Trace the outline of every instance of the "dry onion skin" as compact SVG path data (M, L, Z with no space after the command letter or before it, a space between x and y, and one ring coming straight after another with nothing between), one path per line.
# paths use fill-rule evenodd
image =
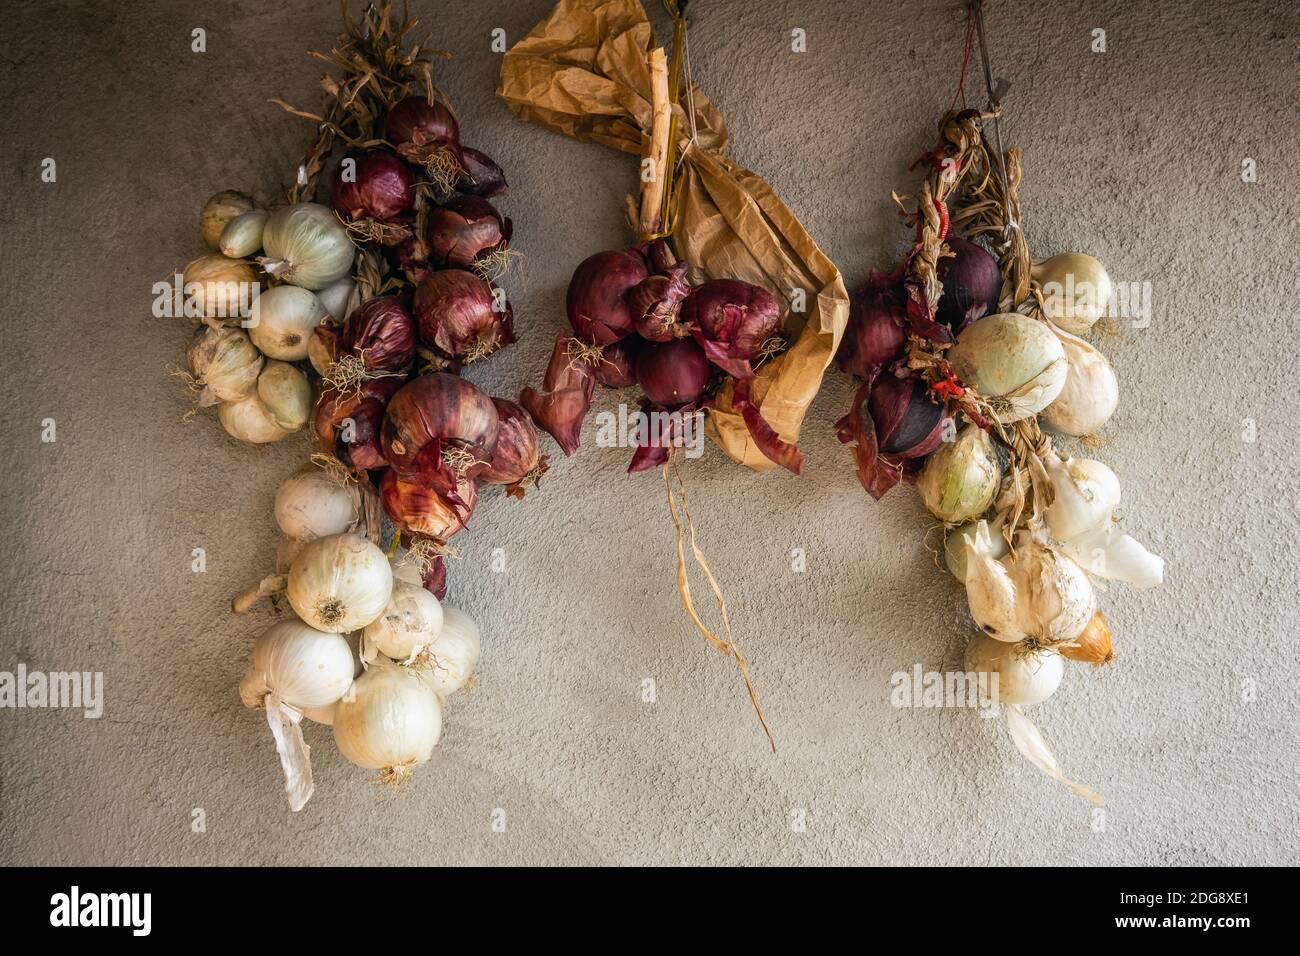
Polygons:
M200 215L200 228L203 239L208 247L215 250L219 248L221 238L224 230L233 219L252 210L254 206L252 199L244 193L232 190L223 190L210 197L203 206Z
M264 361L261 354L241 329L203 324L199 326L187 350L187 361L194 385L200 387L198 405L207 406L223 401L237 401L254 394Z
M286 595L294 610L303 621L323 631L340 633L363 629L383 613L392 592L392 572L388 561L382 550L368 539L357 534L345 533L321 538L306 544L290 568Z
M1084 631L1075 641L1062 645L1057 649L1062 656L1071 660L1090 663L1097 666L1107 663L1113 658L1112 634L1103 611L1098 610Z

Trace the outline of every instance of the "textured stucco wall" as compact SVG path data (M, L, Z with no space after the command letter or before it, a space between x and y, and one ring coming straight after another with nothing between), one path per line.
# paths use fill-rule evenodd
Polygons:
M150 285L200 250L194 218L205 196L222 187L278 190L308 130L267 102L272 95L311 105L319 67L302 55L336 33L336 4L217 2L15 4L0 37L4 435L1 668L103 670L108 704L100 721L58 711L0 711L0 863L1297 863L1300 817L1297 705L1296 371L1296 6L1288 2L993 2L988 19L998 70L1013 82L1006 134L1025 151L1024 222L1038 256L1079 248L1101 257L1116 278L1153 284L1153 323L1105 338L1124 396L1101 454L1123 479L1127 523L1170 563L1165 588L1105 594L1120 656L1102 672L1073 667L1061 692L1033 713L1071 774L1108 796L1104 833L1086 805L1019 760L1000 724L959 712L894 710L887 700L891 672L958 661L968 627L961 593L921 546L926 520L910 492L870 503L831 433L852 386L832 373L807 417L805 477L746 474L713 451L687 471L695 511L781 747L768 753L733 670L690 631L673 597L670 527L656 476L625 477L626 451L593 448L556 464L541 493L522 504L485 494L452 579L453 601L481 620L486 642L478 687L450 701L443 745L405 793L383 791L337 753L324 727L309 729L319 790L304 813L289 814L265 725L234 693L253 636L272 618L269 609L232 620L226 603L273 555L272 489L305 455L305 443L256 450L227 440L211 414L183 424L184 398L164 367L180 360L188 328L149 317ZM903 248L888 191L911 186L906 164L925 147L954 86L962 39L958 3L701 0L692 36L696 77L731 123L733 156L765 175L854 284ZM456 58L438 77L462 115L467 137L505 165L523 269L508 282L524 340L471 372L489 390L510 394L539 374L562 315L566 279L581 257L624 241L620 203L634 176L628 158L520 123L496 99L492 27L517 40L550 8L547 2L424 3L412 3ZM808 31L808 53L788 52L792 27ZM208 29L208 53L189 52L193 27ZM58 183L40 183L39 162L57 158ZM207 573L190 573L191 548L207 549ZM807 573L789 571L792 547L807 550ZM1088 52L1095 27L1106 29L1108 53ZM1241 182L1242 158L1258 161L1259 182ZM639 702L643 678L657 681L658 703ZM508 556L504 574L485 570L494 547ZM39 441L42 419L57 420L57 443ZM206 833L191 832L192 809L206 811ZM507 811L507 831L492 832L493 809Z

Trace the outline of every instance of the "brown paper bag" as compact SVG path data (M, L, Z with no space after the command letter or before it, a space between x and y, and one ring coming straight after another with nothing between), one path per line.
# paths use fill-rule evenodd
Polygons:
M680 162L674 187L679 211L671 239L678 256L710 277L729 277L764 286L781 302L790 348L758 369L751 394L764 419L787 441L796 442L805 411L820 387L823 371L834 356L848 319L849 300L841 275L763 178L726 158L727 128L715 106L695 87L692 111L677 107ZM593 141L640 156L648 140L652 112L647 54L655 44L650 25L638 0L560 0L547 18L504 56L498 93L519 116L583 141ZM774 465L756 448L740 415L731 408L729 382L720 392L706 422L707 432L728 456L761 472ZM799 313L790 307L801 289L806 311Z

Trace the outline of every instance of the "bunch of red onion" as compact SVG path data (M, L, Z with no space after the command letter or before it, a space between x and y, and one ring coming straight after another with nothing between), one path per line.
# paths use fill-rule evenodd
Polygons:
M557 339L542 390L526 389L520 399L543 429L549 432L569 455L578 447L582 421L590 406L595 382L617 389L637 384L644 395L644 411L691 413L708 405L725 377L732 382L731 404L742 416L757 446L772 460L798 473L803 457L794 446L783 441L763 419L749 392L756 364L772 346L780 326L780 308L771 294L761 287L731 279L711 280L693 288L686 279L687 264L674 262L666 243L658 241L629 249L600 252L583 261L574 272L566 297L567 313L574 335ZM649 443L638 449L629 471L638 471L666 461L674 435L649 435Z
M461 144L458 122L446 105L437 99L432 101L421 95L404 97L389 111L384 128L385 139L409 162L422 167L443 191L489 197L505 191L507 184L500 167L485 153Z
M953 414L947 402L935 396L926 381L918 376L886 373L863 385L855 396L851 412L836 423L838 439L844 444L855 443L854 454L859 480L872 497L878 499L901 480L913 481L926 456L938 448L946 433L954 433Z

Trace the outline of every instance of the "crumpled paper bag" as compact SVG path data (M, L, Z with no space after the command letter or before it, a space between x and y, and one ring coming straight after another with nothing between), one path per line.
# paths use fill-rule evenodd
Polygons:
M677 255L708 277L729 277L760 285L772 292L781 304L791 347L759 369L750 392L764 419L787 441L796 442L805 413L837 348L849 316L849 299L841 275L763 178L726 158L727 128L717 109L696 87L693 91L694 138L684 91L677 113L681 161L674 186L679 212L671 238ZM652 112L647 54L656 43L639 0L560 0L550 14L504 56L497 92L517 115L582 141L596 142L640 156L648 143ZM705 424L708 434L731 459L762 472L774 464L756 448L740 415L731 408L731 382L722 388ZM803 290L805 312L791 309L797 290Z

